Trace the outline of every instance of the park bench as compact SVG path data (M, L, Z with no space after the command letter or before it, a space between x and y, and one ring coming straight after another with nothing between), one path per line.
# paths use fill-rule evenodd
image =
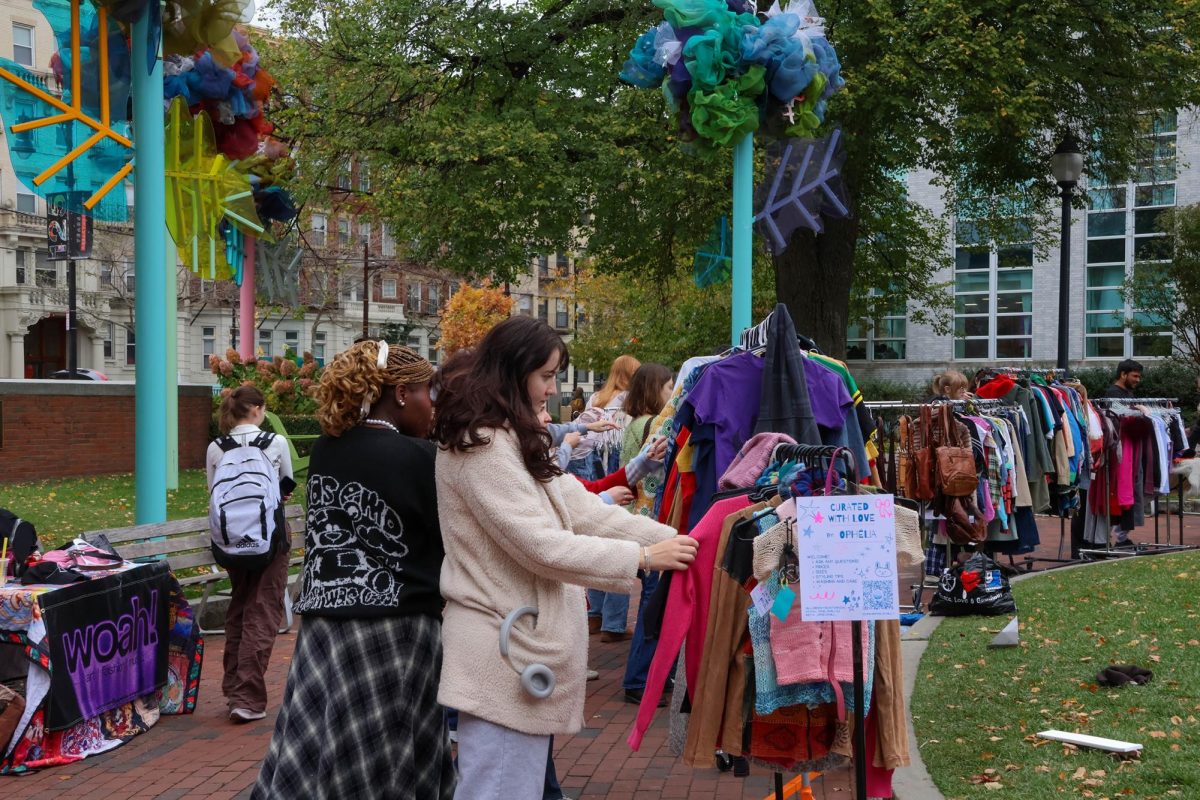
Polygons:
M127 560L135 562L150 562L165 559L183 587L202 587L203 591L196 618L199 625L211 596L229 596L228 589L213 593L218 583L228 578L228 573L216 563L211 551L209 521L207 517L187 519L86 532L81 537L90 542L102 535ZM285 516L292 535L292 548L289 558L289 575L284 599L285 624L280 633L289 631L293 623L291 587L301 577L299 572L292 573L292 568L302 564L305 535L305 514L302 505L292 504L285 507ZM224 629L201 629L204 634L224 634Z

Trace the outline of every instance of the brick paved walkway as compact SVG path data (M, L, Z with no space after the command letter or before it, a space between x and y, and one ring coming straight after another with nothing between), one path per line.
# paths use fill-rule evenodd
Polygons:
M33 800L103 797L224 800L247 797L270 739L296 637L295 631L279 638L267 678L272 701L264 721L240 726L229 723L219 686L224 637L209 637L197 713L189 717L164 717L154 729L113 752L26 776L0 777L0 797ZM756 770L745 780L710 769L694 770L684 767L666 748L667 716L661 711L638 753L631 752L625 742L637 708L622 701L621 684L628 644L603 644L593 635L591 663L601 672L601 679L588 684L585 730L576 736L556 738L556 763L565 792L581 800L630 800L684 798L695 800L768 800L773 790L770 774ZM852 795L848 773L841 771L816 780L813 791L818 800L848 800ZM1053 556L1058 544L1058 523L1054 519L1038 521L1044 543L1038 555ZM1184 539L1187 544L1200 544L1200 517L1187 516ZM1154 541L1152 524L1134 535L1139 542ZM1172 540L1179 541L1177 525ZM1160 529L1165 538L1165 521Z
M225 800L248 797L271 736L296 636L295 632L279 637L268 674L271 702L266 720L238 726L228 722L219 684L224 637L209 637L197 712L193 716L165 717L150 731L113 752L29 775L0 778L0 797L33 800L104 797ZM646 736L641 750L633 754L625 743L637 707L623 702L621 684L628 644L604 644L592 636L593 664L601 673L601 679L587 684L586 729L574 737L556 737L556 764L565 793L579 799L639 800L661 798L761 800L772 793L771 775L757 770L743 780L713 769L695 770L684 767L666 748L667 722L664 709ZM815 781L816 798L848 798L848 777L844 775Z

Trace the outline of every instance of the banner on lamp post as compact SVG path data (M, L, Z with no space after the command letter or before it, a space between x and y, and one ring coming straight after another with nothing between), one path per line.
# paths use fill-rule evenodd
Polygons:
M91 254L93 235L93 221L91 216L70 209L81 208L88 195L86 192L58 192L47 195L47 238L50 260L55 261L87 259Z

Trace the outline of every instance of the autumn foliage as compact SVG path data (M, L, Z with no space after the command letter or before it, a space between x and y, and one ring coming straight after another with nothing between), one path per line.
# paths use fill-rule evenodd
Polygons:
M510 316L513 303L512 297L505 294L500 288L487 286L476 288L463 283L445 305L441 312L441 346L447 357L459 350L472 347L478 343L490 329Z

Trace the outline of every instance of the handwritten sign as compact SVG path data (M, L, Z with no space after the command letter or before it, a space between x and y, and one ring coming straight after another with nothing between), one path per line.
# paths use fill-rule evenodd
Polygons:
M816 621L896 619L899 615L894 499L892 495L864 495L860 496L801 497L780 506L779 514L793 518L800 571L799 595L802 621Z

